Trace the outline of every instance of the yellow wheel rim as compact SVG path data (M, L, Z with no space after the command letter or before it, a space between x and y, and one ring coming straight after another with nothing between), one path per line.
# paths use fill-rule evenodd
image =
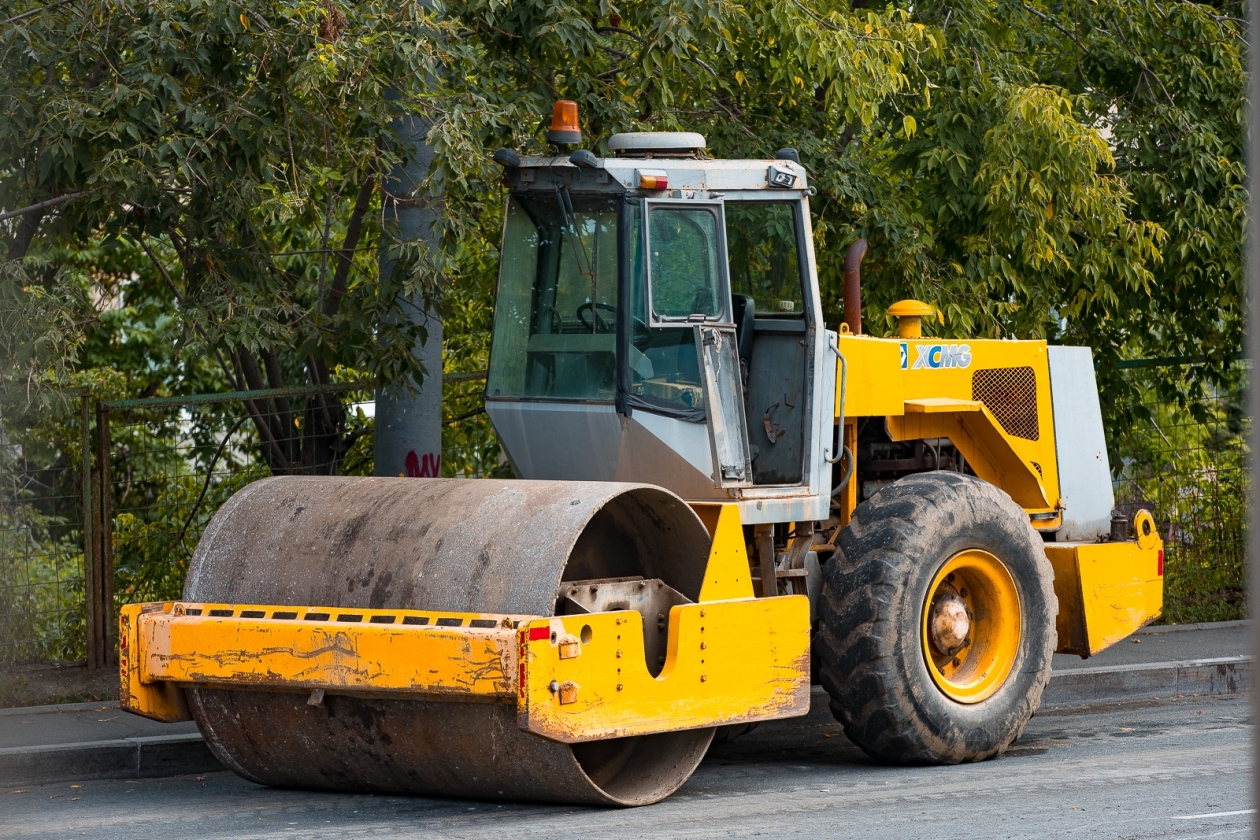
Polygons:
M1021 635L1021 613L1018 593L1009 570L997 557L977 548L955 554L936 573L927 594L921 624L922 645L928 670L938 688L951 699L961 703L979 703L994 694L1009 677L1019 650Z

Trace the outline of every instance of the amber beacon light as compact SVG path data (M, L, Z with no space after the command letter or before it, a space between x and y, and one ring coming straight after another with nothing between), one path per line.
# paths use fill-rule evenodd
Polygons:
M581 142L581 133L578 120L578 109L576 101L560 100L555 103L551 125L546 136L548 142L554 145L563 146L574 145Z

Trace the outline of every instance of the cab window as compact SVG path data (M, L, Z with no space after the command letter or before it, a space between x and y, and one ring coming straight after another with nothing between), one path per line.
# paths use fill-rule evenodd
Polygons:
M726 312L723 289L719 205L689 206L670 203L664 206L649 205L648 245L650 253L648 262L652 323L722 320Z
M505 225L487 395L491 397L517 397L612 400L616 388L617 203L611 198L573 197L573 214L564 213L553 194L511 197Z
M642 205L631 206L631 296L633 304L628 355L632 397L636 404L699 417L704 409L704 398L693 329L688 319L708 321L726 310L721 291L716 230L717 218L704 208L692 216L684 209L653 208L650 212L653 226L645 243ZM651 250L653 287L652 303L649 307L646 243ZM662 322L662 317L674 320Z
M730 281L732 294L751 298L757 317L771 316L805 318L803 281L799 256L795 207L793 203L769 201L727 201L725 205L726 234L728 243Z

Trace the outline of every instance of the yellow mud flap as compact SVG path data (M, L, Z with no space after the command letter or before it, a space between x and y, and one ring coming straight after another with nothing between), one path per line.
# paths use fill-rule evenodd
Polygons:
M1055 589L1059 603L1057 652L1091 656L1118 642L1160 615L1163 601L1163 543L1155 530L1153 520L1148 512L1142 510L1135 519L1137 541L1097 543L1046 543L1045 550L1055 572Z

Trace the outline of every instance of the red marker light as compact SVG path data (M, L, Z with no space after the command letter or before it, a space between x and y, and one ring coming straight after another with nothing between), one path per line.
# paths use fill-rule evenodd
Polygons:
M544 625L542 626L531 626L529 630L529 641L534 641L548 639L550 638L550 629L549 625Z
M1164 553L1163 549L1159 549L1157 556L1157 568L1158 576L1162 577L1164 574Z
M646 190L663 190L668 189L668 173L663 170L639 169L637 173L639 177L639 188Z

